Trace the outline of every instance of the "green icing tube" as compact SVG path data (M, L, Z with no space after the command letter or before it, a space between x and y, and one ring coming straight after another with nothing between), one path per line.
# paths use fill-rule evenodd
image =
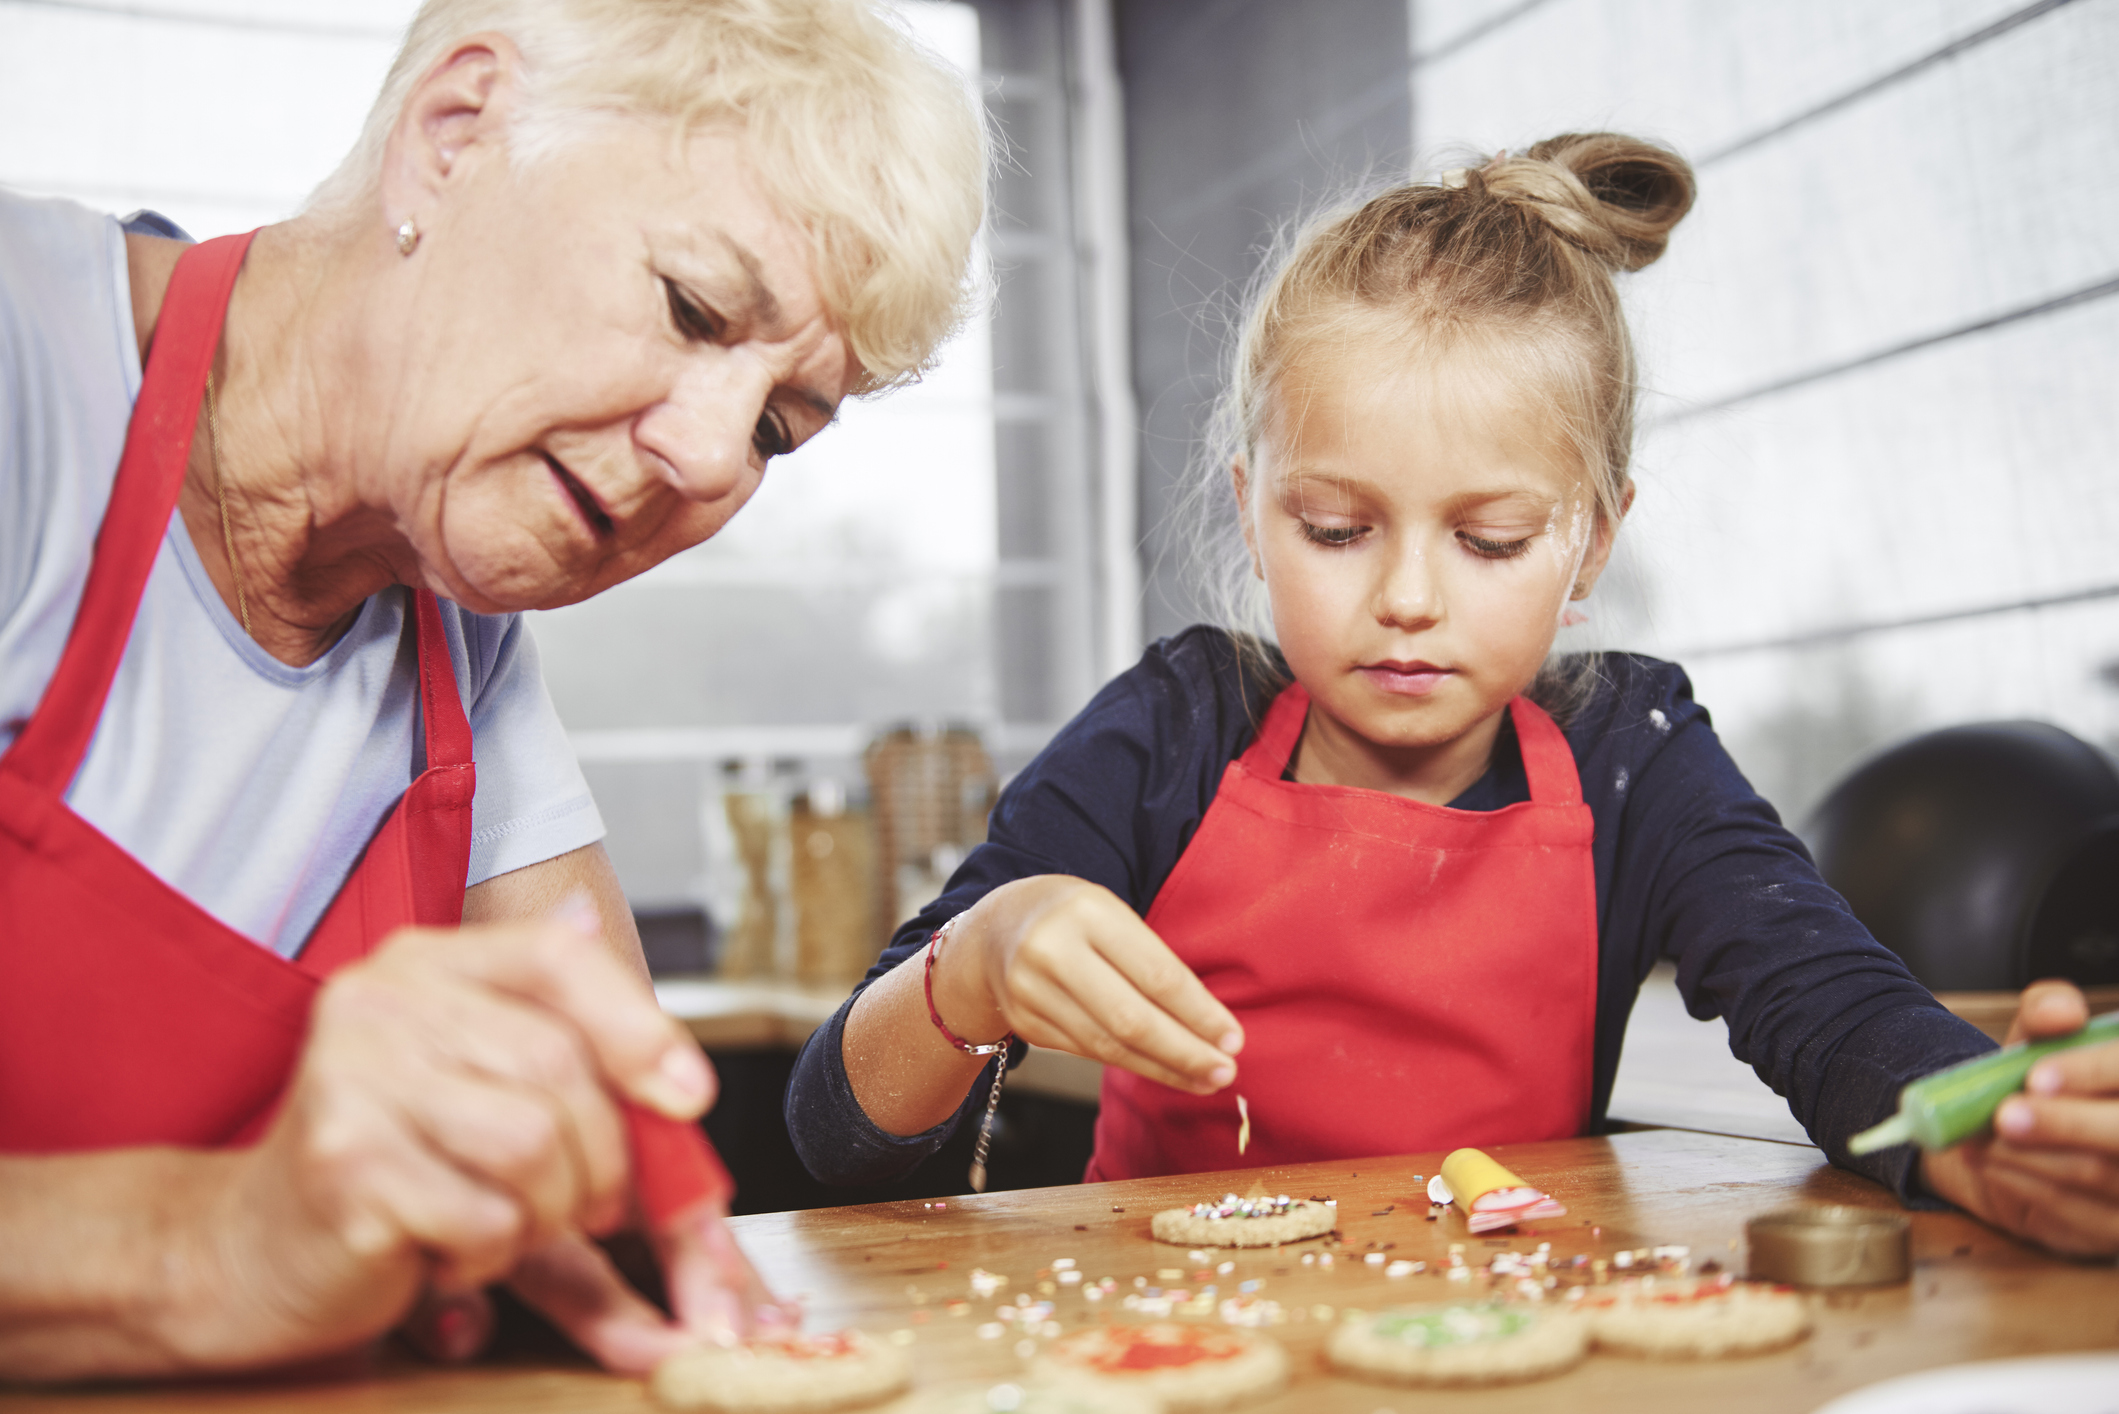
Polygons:
M1944 1149L1987 1130L2000 1103L2023 1087L2029 1071L2042 1057L2077 1046L2119 1039L2119 1011L2092 1019L2083 1029L2066 1036L2010 1046L1929 1075L1904 1087L1898 1114L1850 1139L1850 1151L1857 1156L1912 1142L1931 1152Z

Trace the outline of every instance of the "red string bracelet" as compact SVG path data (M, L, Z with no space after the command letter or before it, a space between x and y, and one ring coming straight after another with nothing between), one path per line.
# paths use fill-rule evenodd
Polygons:
M968 1055L976 1057L989 1056L1006 1051L1015 1039L1012 1032L993 1043L977 1045L965 1041L950 1030L940 1016L933 995L933 973L939 946L956 922L956 918L951 918L931 934L924 970L923 980L927 1009L934 1026L953 1047Z
M932 975L940 944L958 920L953 917L932 933L928 947L923 979L926 1002L931 1021L944 1038L959 1051L975 1057L1001 1056L994 1064L995 1075L982 1117L969 1176L969 1185L974 1193L983 1193L987 1186L987 1161L994 1129L996 1110L1007 1071L1006 1052L1016 1039L1012 1031L992 1044L974 1045L955 1035L941 1019L933 998Z

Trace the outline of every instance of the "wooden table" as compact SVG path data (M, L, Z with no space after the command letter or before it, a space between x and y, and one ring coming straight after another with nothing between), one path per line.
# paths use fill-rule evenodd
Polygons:
M1297 1382L1255 1414L1365 1414L1413 1405L1415 1395L1328 1375L1317 1362L1325 1325L1316 1309L1449 1299L1481 1289L1434 1276L1455 1241L1476 1266L1505 1245L1523 1252L1546 1240L1560 1257L1674 1243L1689 1244L1694 1259L1739 1264L1745 1218L1795 1200L1896 1207L1890 1196L1801 1146L1669 1130L1498 1148L1498 1156L1569 1205L1569 1217L1496 1239L1471 1238L1454 1212L1431 1224L1419 1176L1435 1172L1439 1154L1036 1190L948 1200L944 1208L913 1202L737 1218L742 1241L777 1290L808 1294L812 1329L855 1324L882 1336L905 1331L920 1379L1002 1379L1020 1370L1015 1334L983 1339L978 1329L1019 1292L1039 1300L1053 1260L1071 1256L1091 1281L1106 1275L1161 1286L1198 1286L1185 1252L1149 1239L1152 1212L1232 1189L1337 1197L1342 1241L1330 1268L1300 1262L1318 1243L1227 1256L1236 1269L1213 1279L1225 1295L1252 1278L1292 1319L1270 1329L1294 1355ZM1791 1350L1735 1362L1666 1366L1597 1356L1560 1379L1498 1390L1417 1394L1422 1411L1767 1411L1807 1411L1833 1395L1893 1375L1958 1361L2047 1352L2119 1349L2119 1268L2047 1257L1952 1213L1913 1214L1915 1273L1908 1286L1815 1297L1817 1334ZM0 1397L7 1413L117 1414L207 1409L363 1414L369 1411L487 1411L523 1414L652 1410L640 1384L573 1367L438 1371L386 1355L370 1360L353 1378ZM1395 1279L1360 1259L1370 1244L1390 1244L1389 1257L1427 1261L1431 1273ZM1102 1318L1116 1300L1090 1306L1075 1288L1052 1290L1065 1326ZM974 1267L1007 1277L1007 1286L981 1301L968 1291Z

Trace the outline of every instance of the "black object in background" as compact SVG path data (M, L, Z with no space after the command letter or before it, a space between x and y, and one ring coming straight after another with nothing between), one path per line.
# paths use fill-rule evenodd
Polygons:
M2119 770L2106 755L2058 727L2036 721L1966 725L1932 732L1892 748L1855 769L1821 804L1808 826L1820 870L1868 929L1933 990L2012 990L2043 977L2063 976L2085 986L2119 982Z
M703 975L712 971L718 953L719 931L704 910L694 908L660 911L635 911L635 918L649 972L655 977Z

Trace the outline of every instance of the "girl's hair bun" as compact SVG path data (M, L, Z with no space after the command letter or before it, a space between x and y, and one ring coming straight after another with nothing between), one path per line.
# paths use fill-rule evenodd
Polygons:
M1502 154L1477 171L1477 179L1490 195L1535 211L1557 233L1617 271L1635 271L1655 261L1665 251L1670 231L1689 210L1696 194L1692 169L1682 158L1661 146L1618 133L1565 134L1539 142L1519 157Z

